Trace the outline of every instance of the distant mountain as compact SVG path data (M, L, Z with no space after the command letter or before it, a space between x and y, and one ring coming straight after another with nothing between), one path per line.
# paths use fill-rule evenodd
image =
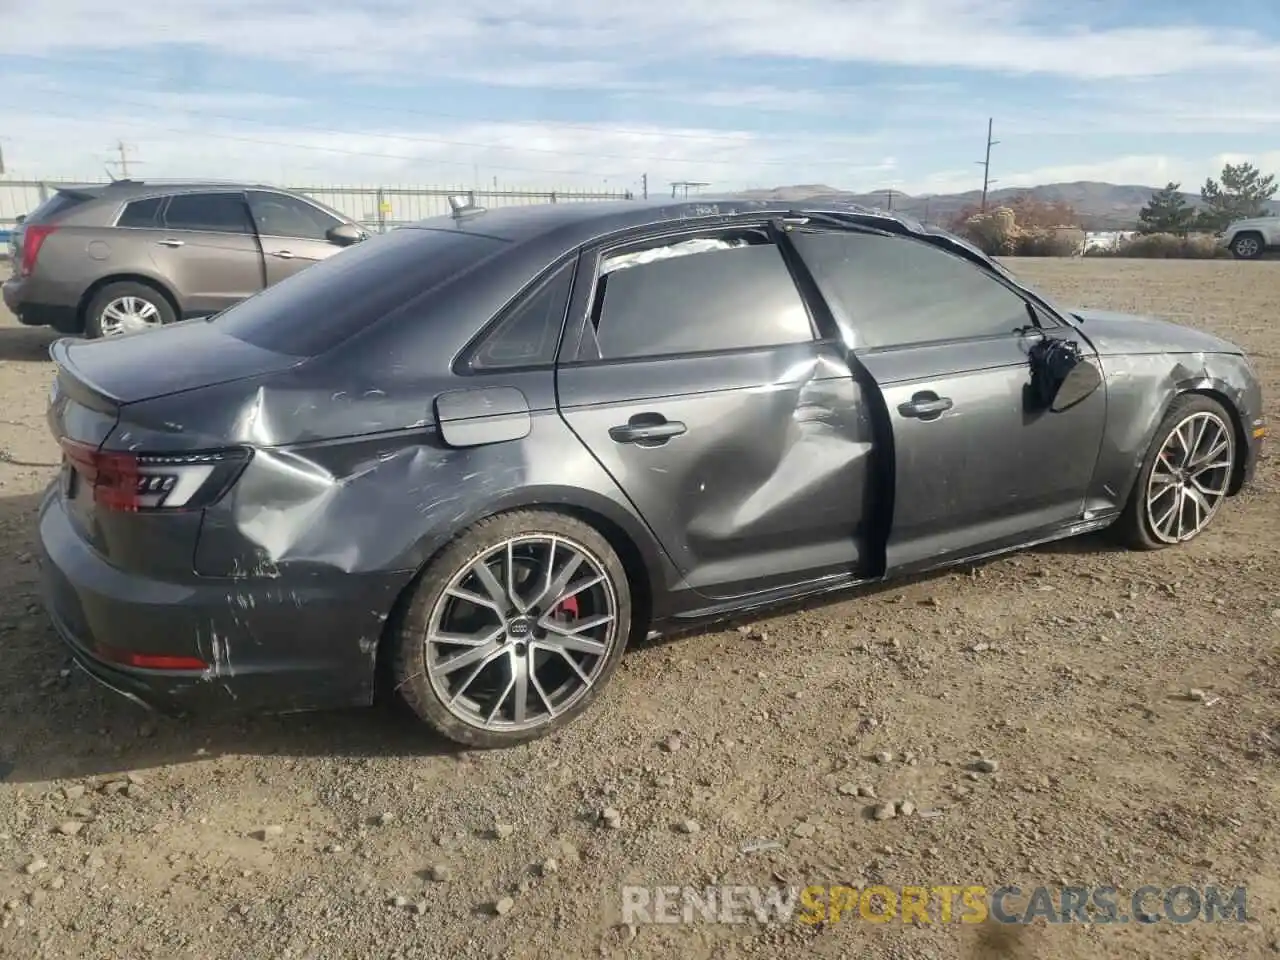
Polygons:
M1157 188L1135 185L1119 185L1101 182L1080 181L1021 188L1003 188L989 191L988 206L998 206L1025 194L1037 201L1049 203L1064 202L1074 209L1086 229L1099 231L1133 229L1138 221L1138 213L1147 203ZM824 201L859 204L870 207L889 208L920 220L943 224L966 207L977 206L981 199L981 190L960 193L913 196L899 192L879 191L868 193L855 193L819 184L786 186L745 191L741 195L749 198L788 201ZM1198 194L1184 193L1187 203L1198 207L1202 201ZM1271 212L1280 214L1280 201L1270 203Z

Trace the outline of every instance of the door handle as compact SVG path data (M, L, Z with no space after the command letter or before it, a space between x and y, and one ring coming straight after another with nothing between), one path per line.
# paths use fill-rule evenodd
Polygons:
M282 259L293 259L294 255L291 251L285 250L280 251L272 251L270 255Z
M910 401L900 404L897 411L904 417L916 418L927 421L937 419L944 412L951 409L954 404L950 397L941 397L930 391L925 391L913 395Z
M632 443L642 446L657 446L665 443L671 438L685 433L688 429L684 423L676 421L668 421L662 414L650 413L633 415L627 423L610 428L609 435L617 443Z
M174 248L180 247L184 245L185 241L174 238L168 238L157 241L158 245Z

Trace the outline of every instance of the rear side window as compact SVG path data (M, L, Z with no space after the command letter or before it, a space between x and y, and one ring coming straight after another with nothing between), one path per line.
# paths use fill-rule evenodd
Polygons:
M201 194L180 194L170 199L164 215L165 225L171 229L192 230L228 233L252 233L253 229L244 195L236 193L205 193Z
M517 302L471 357L470 368L477 370L487 370L546 365L553 362L565 316L574 272L575 261L570 261L541 282Z
M915 239L852 232L832 233L796 232L790 236L826 299L842 312L855 329L859 340L853 347L883 347L1009 334L1031 322L1026 301L987 272L960 257Z
M117 227L149 228L159 226L159 214L162 203L162 198L151 198L129 202L125 207L117 221Z
M778 248L772 242L692 251L686 254L650 259L648 251L622 269L615 269L600 278L595 309L596 334L599 357L606 360L767 347L813 340L809 315Z
M409 301L435 288L505 248L506 242L491 237L461 232L408 228L377 236L340 251L207 320L221 332L265 349L296 357L313 357L330 349Z

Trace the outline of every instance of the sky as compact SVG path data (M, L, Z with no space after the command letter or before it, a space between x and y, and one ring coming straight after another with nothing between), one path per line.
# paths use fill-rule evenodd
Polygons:
M666 192L672 180L707 181L707 192L817 182L845 189L941 193L980 188L988 118L995 118L990 170L996 188L1082 179L1159 186L1175 180L1192 192L1226 162L1250 161L1280 173L1280 3L1269 0L904 0L253 0L0 0L0 139L9 178L103 178L122 141L134 178L220 177L303 185L403 184L478 187L624 190Z

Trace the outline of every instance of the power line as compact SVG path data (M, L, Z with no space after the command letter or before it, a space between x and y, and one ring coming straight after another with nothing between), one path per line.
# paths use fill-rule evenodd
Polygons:
M635 154L614 154L552 148L489 143L403 134L360 132L363 136L417 143L464 148L619 160L698 164L743 164L742 157L708 157L691 160L670 156ZM151 110L155 109L156 104L110 96L84 96L52 88L44 88L43 92L75 100ZM255 117L178 108L174 112L195 118L217 119L268 126L279 126L278 121ZM291 122L288 127L301 131L350 136L353 131ZM827 164L847 167L853 162L851 158L823 158L819 160L804 160L806 165ZM751 159L752 165L796 166L795 160ZM735 138L739 147L752 143L751 135L745 133ZM301 149L334 149L304 144L276 144L292 146ZM341 151L356 155L380 156L380 154L363 151ZM496 169L528 170L532 168L498 166ZM229 136L201 131L201 136ZM406 157L413 160L426 160L435 158ZM75 117L84 120L95 120L99 118ZM475 161L468 161L464 165L473 166ZM594 130L597 134L602 130L597 126Z
M349 156L464 167L473 167L472 160L452 160L414 155L355 150L314 144L306 144L263 138L247 137L204 130L199 131L138 120L121 120L113 118L110 122L117 125L156 130L185 135L196 133L203 139L208 138L252 144L322 152ZM489 168L519 172L587 176L600 176L599 169L544 169L494 164L486 164ZM41 108L42 115L84 122L100 122L100 118L63 113ZM608 176L621 176L623 172L613 172Z
M601 128L599 124L541 119L503 119L395 106L355 98L330 96L326 94L320 102L327 104L345 104L363 109L395 114L464 121L472 123L489 123L535 127L539 128L558 127L598 133ZM626 136L659 137L663 139L718 140L741 143L744 135L737 133L698 133L648 128L633 128L609 126L610 132ZM161 84L170 84L172 79L144 71L113 67L102 74L114 78L120 75L131 76ZM808 143L847 143L850 138L841 136L823 136L806 132L802 135ZM247 91L225 88L202 88L201 92L223 92L241 94ZM66 61L56 58L58 69L65 69ZM34 56L29 59L54 61L55 58ZM156 104L146 104L146 109L156 109ZM77 68L88 65L76 64Z

